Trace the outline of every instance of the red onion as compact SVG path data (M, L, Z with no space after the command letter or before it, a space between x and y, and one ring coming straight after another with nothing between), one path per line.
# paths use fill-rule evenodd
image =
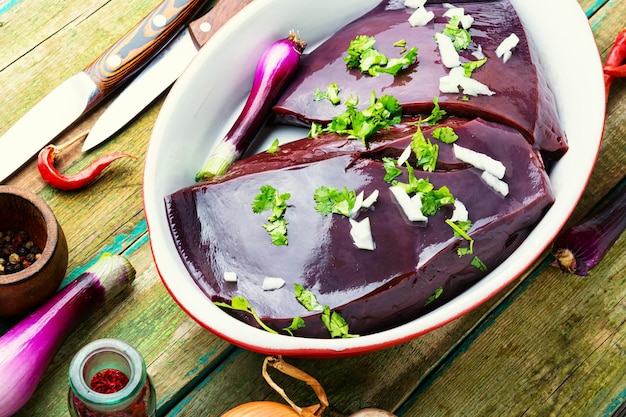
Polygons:
M302 52L306 45L293 30L287 38L275 42L266 49L257 64L252 88L242 111L232 127L223 139L218 144L200 171L196 175L196 181L201 181L225 173L229 166L242 155L255 137L264 123L269 112L274 103L278 98L287 82L296 72Z
M598 209L590 213L582 222L563 231L556 239L553 244L552 253L555 258L555 265L561 268L564 272L571 273L581 276L588 276L590 270L597 265L620 235L626 226L626 179L622 179L618 186L604 197L603 203Z
M106 253L89 269L54 295L49 300L19 322L0 338L0 373L2 380L0 387L0 417L10 417L25 404L35 391L49 364L65 339L85 319L87 315L101 307L107 299L119 293L131 283L135 276L135 270L125 257Z

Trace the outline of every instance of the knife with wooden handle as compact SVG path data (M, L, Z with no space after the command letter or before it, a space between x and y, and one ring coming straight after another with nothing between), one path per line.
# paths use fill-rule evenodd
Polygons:
M128 123L173 83L197 54L199 50L223 24L253 0L219 0L215 6L206 14L195 20L158 54L151 62L120 94L109 106L94 124L83 144L82 150L87 151L108 139Z
M3 181L29 160L43 147L51 141L80 117L140 70L169 42L194 15L198 9L207 0L165 0L147 16L83 70L66 80L42 99L7 131L0 139L0 149L10 149L11 158L5 158L0 166L0 181Z

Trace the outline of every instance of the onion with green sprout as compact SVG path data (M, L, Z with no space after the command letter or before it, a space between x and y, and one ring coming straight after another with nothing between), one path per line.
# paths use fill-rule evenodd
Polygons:
M243 109L236 121L224 138L218 143L200 171L196 175L196 181L200 181L224 174L230 165L242 155L263 126L272 106L282 92L283 88L295 73L298 67L300 57L306 45L295 32L291 31L288 37L272 43L264 52L258 61L251 90Z

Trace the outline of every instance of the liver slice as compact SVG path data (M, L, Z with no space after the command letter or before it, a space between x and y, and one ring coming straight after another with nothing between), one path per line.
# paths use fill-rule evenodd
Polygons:
M396 204L383 178L382 156L398 157L410 139L416 127L404 124L374 137L368 150L360 142L330 134L314 139L302 139L282 146L278 154L262 153L236 162L225 176L180 190L166 197L165 203L172 234L181 258L194 279L211 300L230 302L233 296L244 296L268 325L277 330L287 327L296 315L304 318L307 326L294 334L307 337L330 337L318 314L304 309L295 298L293 285L297 283L314 292L321 303L340 313L349 322L351 334L367 334L411 320L453 298L486 275L470 264L472 256L459 257L455 249L468 243L456 237L444 219L451 217L452 207L444 207L425 224L409 222ZM474 253L492 270L515 249L553 201L548 178L537 152L517 130L478 118L470 121L448 120L459 136L458 144L492 156L507 167L505 180L510 186L510 195L502 197L482 182L479 171L456 160L447 144L440 144L440 163L435 173L416 171L417 177L428 177L437 188L445 184L467 207L473 224L470 234L474 241ZM366 195L379 189L380 195L374 209L361 213L359 218L369 217L376 246L374 252L355 248L350 236L348 218L337 215L323 216L314 210L313 190L323 185L364 191ZM267 214L254 214L250 206L261 186L269 183L281 193L292 193L285 216L288 223L288 246L274 246L263 227ZM265 276L282 277L287 283L282 289L264 292L260 287ZM238 273L238 283L225 282L223 276L228 270ZM441 297L426 306L426 300L440 287L444 289ZM257 325L247 315L228 311L252 325ZM406 172L399 180L406 181Z

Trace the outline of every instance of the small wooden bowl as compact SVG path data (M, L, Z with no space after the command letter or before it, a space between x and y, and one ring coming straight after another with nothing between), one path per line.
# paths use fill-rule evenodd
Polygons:
M58 288L65 275L68 263L68 248L66 238L62 229L50 207L37 195L22 188L11 186L0 186L0 231L12 230L17 231L22 230L28 233L31 239L41 250L41 256L29 266L18 272L0 275L0 316L5 317L22 315L34 309L52 295Z

